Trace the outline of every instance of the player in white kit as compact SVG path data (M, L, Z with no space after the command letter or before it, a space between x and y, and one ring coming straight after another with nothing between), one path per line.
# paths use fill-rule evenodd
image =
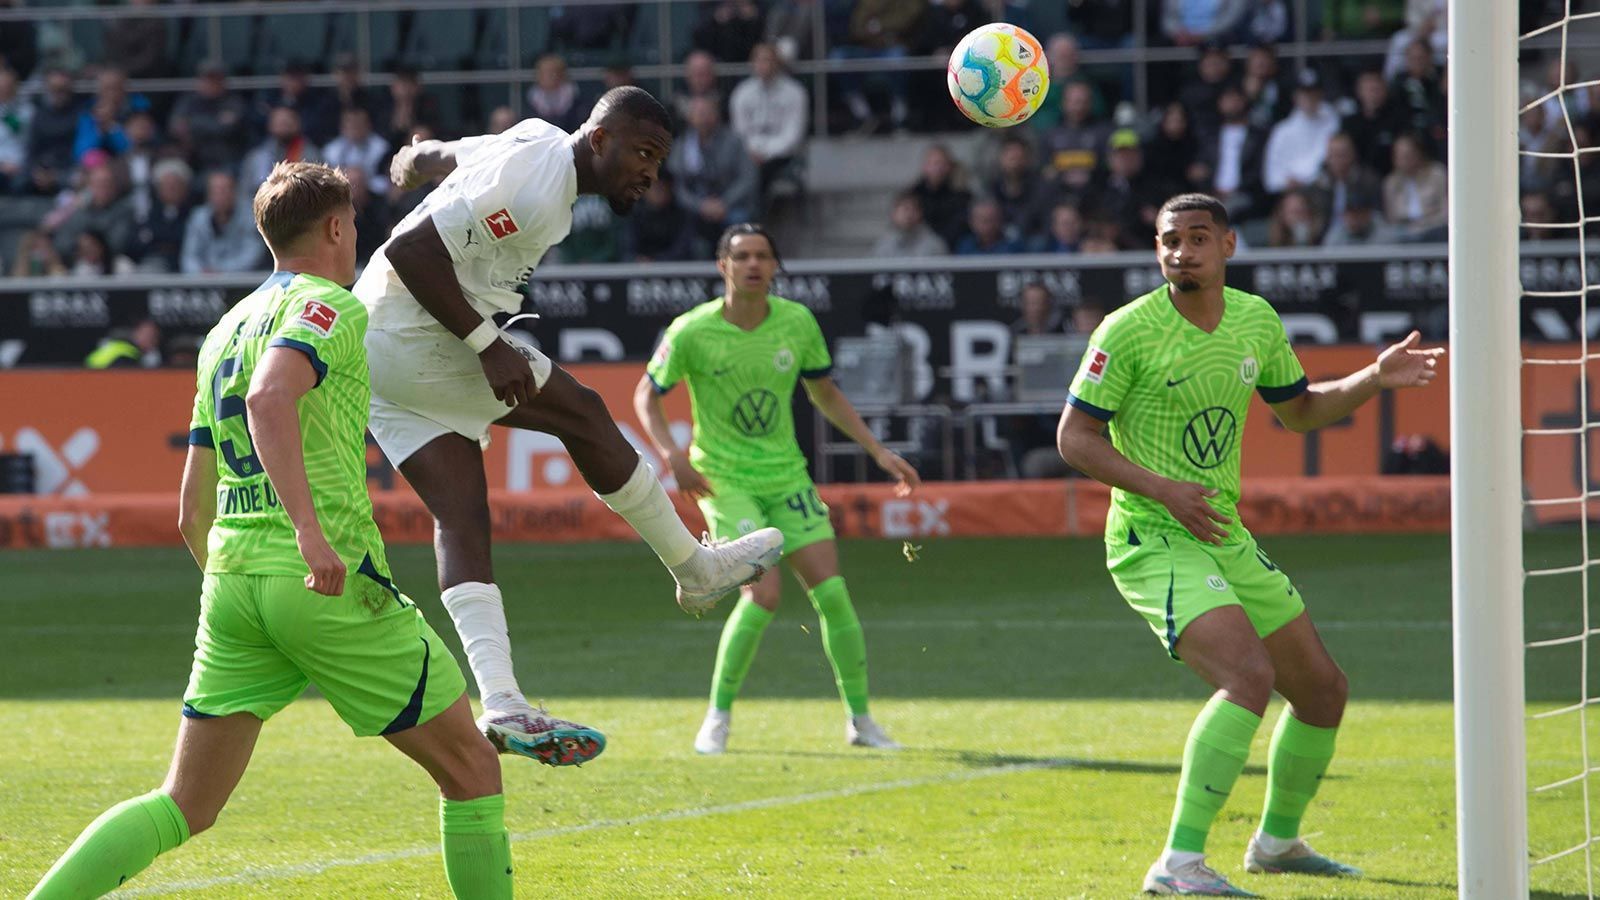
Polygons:
M453 619L481 693L484 711L479 724L496 747L556 766L586 762L604 749L603 734L530 707L514 676L502 598L492 572L489 506L482 454L490 423L550 433L560 439L591 489L643 537L677 580L679 605L696 615L777 563L783 542L776 529L765 529L730 543L702 545L686 529L649 465L622 435L601 399L533 347L501 333L491 316L520 310L524 284L546 251L568 235L578 194L603 195L617 214L627 214L656 178L671 146L671 117L648 92L630 85L606 92L574 135L538 119L527 119L503 133L445 142L415 142L395 153L390 178L403 189L443 176L443 180L375 252L353 290L369 311L367 346L372 378L371 431L384 452L419 494L436 520L435 544L442 601Z

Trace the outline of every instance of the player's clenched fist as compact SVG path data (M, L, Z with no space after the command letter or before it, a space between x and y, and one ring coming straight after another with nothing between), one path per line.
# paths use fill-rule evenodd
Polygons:
M1232 523L1231 518L1217 511L1207 499L1217 495L1218 491L1198 483L1172 481L1167 489L1157 498L1190 533L1203 542L1220 545L1229 533L1220 526Z
M303 530L296 533L297 542L301 555L310 570L305 580L306 587L314 592L328 596L339 596L343 593L346 574L345 564L327 542L320 530Z
M539 392L528 360L505 340L496 340L483 350L479 357L486 379L496 398L513 408L532 399Z

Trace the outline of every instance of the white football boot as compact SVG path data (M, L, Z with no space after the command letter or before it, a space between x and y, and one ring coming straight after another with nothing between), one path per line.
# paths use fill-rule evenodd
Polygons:
M694 749L698 754L711 755L725 753L731 724L731 711L723 711L712 708L708 712L694 741Z
M479 728L500 753L520 755L550 766L581 765L594 759L605 749L606 740L603 734L592 728L550 716L542 707L501 703L502 708L487 707L477 721ZM495 703L502 695L497 695L490 700Z
M707 535L702 538L703 550L673 571L677 585L677 602L684 611L697 617L709 611L724 597L746 584L753 583L778 564L783 551L783 535L777 528L766 527L731 541L712 541Z
M847 721L846 734L847 740L850 745L886 750L901 750L902 745L890 738L876 722L868 715L851 716Z

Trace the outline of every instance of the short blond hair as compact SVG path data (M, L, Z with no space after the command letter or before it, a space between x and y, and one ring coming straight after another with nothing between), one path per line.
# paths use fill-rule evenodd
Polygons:
M253 212L256 224L267 244L275 253L288 249L304 234L313 228L325 218L350 204L350 186L346 175L340 170L321 164L302 162L278 162L266 180L256 191L253 202Z

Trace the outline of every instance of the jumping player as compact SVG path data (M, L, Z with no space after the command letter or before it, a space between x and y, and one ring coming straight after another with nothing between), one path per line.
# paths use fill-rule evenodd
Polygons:
M459 666L417 609L393 584L366 487L366 429L369 400L365 308L342 286L355 279L355 228L348 181L337 169L305 163L279 163L254 198L256 223L274 257L274 276L224 315L201 346L194 408L180 498L180 531L204 574L195 656L171 767L161 788L113 806L92 823L47 873L29 897L78 900L110 892L163 854L211 826L245 771L263 723L314 683L356 735L380 735L421 765L440 786L444 862L449 883L456 897L511 898L511 862L498 757L475 726Z
M769 524L783 531L786 560L818 613L824 647L846 708L846 738L853 745L890 749L899 747L869 715L865 640L839 568L836 542L827 509L818 496L795 436L790 402L799 381L818 410L870 453L880 467L897 480L897 494L907 496L920 482L914 467L879 442L829 375L833 363L814 315L803 305L768 293L779 264L772 238L756 224L728 227L717 244L717 265L724 278L725 293L673 320L634 393L635 410L683 493L699 502L715 538L732 538ZM771 571L745 589L724 627L713 674L711 704L694 744L700 754L724 752L731 723L731 707L781 597L779 573ZM660 397L681 381L688 381L694 429L687 455L670 433Z
M440 176L443 182L403 221L373 257L353 291L371 314L367 343L373 390L371 431L384 452L419 494L436 520L436 551L442 600L460 635L485 708L479 723L496 747L555 765L583 763L603 750L605 738L593 729L555 718L529 705L514 676L503 601L492 570L490 520L482 452L491 423L545 432L560 439L590 487L643 537L677 580L679 604L696 615L778 562L782 535L768 528L727 544L702 546L684 526L652 470L620 432L599 395L558 368L540 351L499 331L490 316L520 309L524 284L546 251L571 230L571 206L578 194L600 194L618 214L626 214L654 181L671 145L670 118L651 94L630 85L606 92L578 132L570 134L540 119L527 119L503 133L448 142L417 142L395 154L390 177L403 189Z
M1096 329L1075 379L1057 433L1064 461L1114 489L1105 532L1108 568L1119 591L1150 626L1169 654L1217 690L1189 732L1166 850L1147 872L1142 888L1156 894L1251 896L1205 864L1205 840L1243 766L1273 691L1289 701L1272 735L1264 816L1243 857L1248 872L1360 877L1361 871L1317 853L1299 837L1301 820L1332 757L1348 691L1346 677L1322 644L1296 588L1237 520L1242 436L1252 392L1260 394L1286 428L1303 433L1337 422L1385 389L1422 387L1433 381L1441 349L1417 349L1418 332L1383 351L1374 363L1343 379L1310 384L1289 343L1281 319L1265 299L1225 286L1225 266L1237 244L1223 204L1204 194L1181 194L1166 201L1157 217L1156 251L1167 284L1115 311Z

